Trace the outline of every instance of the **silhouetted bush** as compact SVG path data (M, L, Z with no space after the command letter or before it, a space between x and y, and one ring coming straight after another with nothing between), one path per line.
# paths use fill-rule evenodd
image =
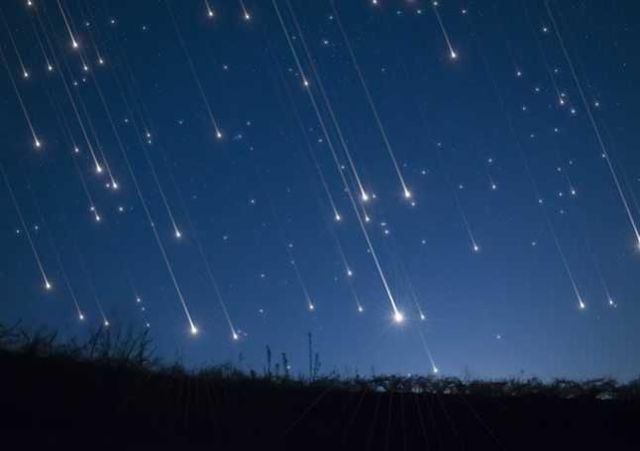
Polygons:
M624 384L605 378L582 381L559 379L546 383L538 379L466 380L451 377L379 375L345 378L334 372L323 375L315 371L311 348L309 353L310 377L290 377L288 357L283 352L272 373L270 347L263 373L242 371L230 363L189 370L178 364L164 364L154 357L148 332L97 330L84 341L60 339L57 333L43 329L29 332L18 326L0 327L0 431L4 443L18 449L38 447L70 448L100 437L105 449L129 442L160 449L210 448L214 444L220 449L359 449L394 449L402 443L404 448L451 449L594 449L640 449L637 426L640 415L640 378Z

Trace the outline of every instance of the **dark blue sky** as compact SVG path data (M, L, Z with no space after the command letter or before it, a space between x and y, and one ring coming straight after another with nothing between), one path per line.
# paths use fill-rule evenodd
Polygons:
M637 376L640 360L639 254L633 226L640 218L637 200L640 180L638 82L640 68L634 45L640 38L635 2L550 1L555 26L543 1L439 2L377 0L336 1L337 17L329 1L300 1L276 0L301 66L297 66L271 0L243 1L251 20L244 20L241 1L208 0L215 17L208 18L206 1L170 2L171 15L165 1L60 1L2 4L0 103L2 165L30 234L25 231L6 184L0 190L0 321L56 329L66 336L82 336L107 319L113 329L143 328L147 323L160 356L193 365L231 361L261 371L267 344L275 353L286 352L295 373L307 371L306 332L312 332L324 371L429 373L435 363L443 374L500 377L522 374L548 377ZM315 100L372 247L367 243L310 99ZM356 179L322 94L323 88L365 191L376 198L362 204ZM339 27L340 19L380 119L380 129ZM198 334L194 336L159 245L164 251ZM372 255L373 250L403 322L399 324ZM47 292L29 238L54 289ZM40 144L38 149L19 102L19 92ZM389 150L412 197L406 199ZM208 263L229 316L227 320L207 267ZM205 100L223 136L218 140ZM119 189L108 188L109 170ZM104 170L97 175L91 151ZM336 223L332 202L343 219ZM79 320L74 294L85 320ZM151 228L141 197L155 226Z

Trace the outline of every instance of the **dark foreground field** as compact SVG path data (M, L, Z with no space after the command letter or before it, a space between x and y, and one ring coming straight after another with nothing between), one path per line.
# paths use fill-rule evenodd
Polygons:
M242 450L376 449L397 450L432 449L640 450L640 383L619 386L607 379L578 384L563 380L545 386L537 381L467 382L445 378L403 378L383 377L351 380L321 379L311 383L268 374L240 374L229 368L216 368L191 374L177 367L160 367L148 359L145 339L113 340L99 334L85 345L53 345L52 337L23 335L3 328L0 352L0 449L111 449L180 449Z

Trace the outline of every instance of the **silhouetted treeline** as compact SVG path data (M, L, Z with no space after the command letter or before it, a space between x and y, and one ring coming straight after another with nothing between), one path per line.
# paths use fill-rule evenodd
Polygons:
M575 449L640 450L640 379L623 385L607 378L581 382L558 380L546 384L538 380L468 381L445 377L419 376L410 377L386 376L346 378L320 376L309 336L309 378L290 378L287 357L281 353L282 370L272 371L272 354L268 346L264 373L242 372L228 364L189 372L179 365L163 365L153 357L147 334L115 334L101 329L84 342L57 343L55 334L0 327L0 441L3 449L247 449L324 449L385 449L389 450L434 449Z

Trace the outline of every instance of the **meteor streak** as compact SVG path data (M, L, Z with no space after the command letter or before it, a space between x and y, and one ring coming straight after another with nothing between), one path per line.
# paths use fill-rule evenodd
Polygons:
M218 281L213 272L210 262L206 255L200 239L188 210L181 193L177 185L174 181L178 197L182 205L188 225L192 232L191 237L196 245L199 254L204 264L207 276L212 287L213 287L216 297L223 312L233 340L236 341L239 339L239 335L238 331L234 325L225 300L220 289ZM173 179L170 169L169 170L170 177ZM166 155L163 154L165 161L166 163Z
M358 210L358 206L354 199L340 164L333 143L321 114L314 96L311 90L306 90L323 133L325 139L337 166L338 172L353 209L355 215L366 242L369 253L373 260L386 293L396 319L402 319L403 317L399 310L396 302L391 291L372 243L363 221ZM301 71L300 61L292 42L279 9L275 0L271 0L273 5L289 47L299 70Z
M585 302L584 302L572 272L569 266L568 261L564 252L561 246L557 235L552 225L552 224L550 219L545 209L545 217L551 234L566 273L569 279L578 304L579 310L584 310L586 306Z
M245 21L249 21L251 20L251 16L247 9L243 0L239 0L239 3L241 7L243 18Z
M210 4L208 0L204 0L205 7L208 19L209 18L213 18L215 15L215 13Z
M31 118L24 102L15 82L15 80L9 68L7 60L4 53L0 47L0 57L1 57L6 69L13 88L19 103L22 111L31 133L33 141L34 147L38 150L42 145L42 144L37 135L34 128Z
M424 350L430 363L433 374L438 374L439 370L434 360L430 349L423 334L422 330L418 327L418 331L421 341Z
M386 131L379 116L377 109L369 89L359 65L354 52L353 48L340 19L334 0L330 0L331 6L339 29L348 50L348 52L363 89L379 130L384 142L386 149L391 160L402 187L403 195L405 199L412 199L412 194L407 185L402 174L401 170L391 145Z
M456 51L455 51L445 27L438 10L439 5L439 1L433 1L432 4L434 13L436 17L449 51L449 55L450 59L455 60L459 57Z
M566 47L555 18L553 14L548 0L544 1L545 6L553 27L554 31L571 72L572 76L581 98L590 123L595 135L608 169L612 178L630 224L634 232L636 240L636 247L640 250L640 230L631 211L630 207L610 157L608 149L603 140L600 130L593 114L591 105L587 99L581 82L580 81L571 58Z
M203 102L205 106L210 120L213 126L216 139L223 139L223 134L213 113L210 105L192 59L189 53L188 49L180 31L179 27L170 6L170 0L165 0L165 3L180 45L183 51L193 78L195 82Z
M44 288L48 291L52 289L52 285L45 271L39 254L36 248L30 232L22 213L7 175L4 166L0 161L0 172L10 195L10 197L18 215L19 221L24 231L30 246L41 275L43 282Z
M287 6L293 20L294 25L302 43L305 53L313 74L318 83L318 87L330 116L335 130L344 152L357 185L360 192L360 198L362 202L367 202L370 198L362 183L358 171L355 166L353 158L345 140L340 126L335 115L332 105L327 95L321 78L305 38L294 11L289 0L287 0Z
M21 74L24 79L28 79L30 76L29 72L26 67L23 60L19 50L14 39L12 31L7 22L3 12L0 9L0 17L6 29L11 43L15 53L18 59L19 64L21 68ZM4 57L3 58L8 71L10 71L8 63ZM11 81L15 84L15 82Z
M71 41L71 47L75 50L79 49L79 44L73 32L69 22L66 14L60 0L56 0L59 10L61 14Z

